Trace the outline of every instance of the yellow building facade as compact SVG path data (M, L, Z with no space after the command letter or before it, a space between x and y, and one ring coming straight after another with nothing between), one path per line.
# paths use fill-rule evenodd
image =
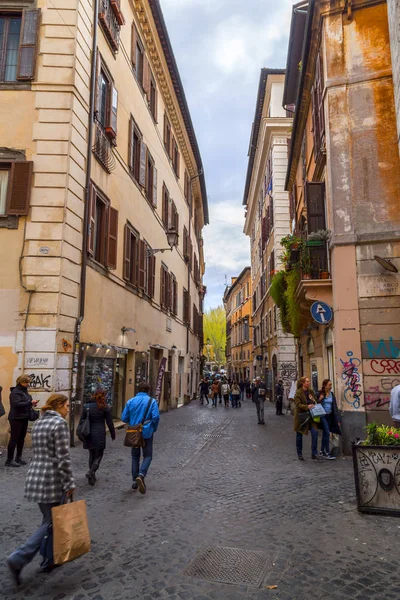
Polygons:
M252 293L251 268L246 266L237 278L232 278L231 285L226 291L224 297L224 304L226 313L227 325L227 343L226 347L227 367L228 377L236 381L249 378L251 377L252 363L252 322L251 299Z
M0 8L4 33L0 77L0 297L2 308L0 319L0 380L7 409L9 388L21 372L31 374L32 394L43 402L53 390L67 393L72 399L71 431L85 399L98 386L105 387L116 418L141 380L149 380L163 410L189 400L196 391L200 361L204 261L201 231L208 220L206 192L201 158L184 93L160 6L157 1L59 0L52 2L23 0ZM157 390L157 378L164 369L164 386ZM6 439L5 423L0 431Z

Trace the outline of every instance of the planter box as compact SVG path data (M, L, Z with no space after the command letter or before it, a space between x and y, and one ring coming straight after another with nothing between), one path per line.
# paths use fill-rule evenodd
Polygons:
M306 241L306 247L320 247L325 245L326 243L325 241L319 240L310 240Z
M353 445L353 460L358 511L366 513L395 516L400 517L400 446L369 446Z

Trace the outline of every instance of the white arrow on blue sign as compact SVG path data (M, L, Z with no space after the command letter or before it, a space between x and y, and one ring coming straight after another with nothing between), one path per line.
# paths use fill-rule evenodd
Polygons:
M333 316L333 311L331 307L324 302L314 302L311 308L311 314L314 320L315 321L320 324L328 324L332 320Z

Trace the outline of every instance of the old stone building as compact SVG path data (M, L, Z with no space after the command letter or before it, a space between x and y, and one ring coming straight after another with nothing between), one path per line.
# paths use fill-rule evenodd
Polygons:
M184 91L158 0L56 0L12 0L0 3L0 23L3 35L0 50L0 254L0 379L7 408L8 389L22 371L31 375L33 395L43 401L51 391L62 391L72 396L72 420L79 414L81 403L97 386L105 387L116 418L140 381L148 379L164 410L190 398L196 390L200 360L204 260L201 230L208 220L207 198L201 158ZM163 390L157 390L158 373L165 369Z
M272 393L277 379L283 378L287 392L296 376L295 350L293 336L285 332L282 325L280 312L271 295L271 287L274 277L283 267L281 257L283 250L280 242L290 231L289 206L289 197L284 187L288 156L288 146L292 122L291 113L282 108L282 100L285 74L284 70L264 69L261 72L249 152L249 159L243 203L246 208L246 214L244 231L250 238L251 250L252 299L253 355L252 377L259 375L265 377L268 390Z
M226 347L227 369L228 377L236 381L240 381L251 377L253 359L251 301L252 296L251 277L251 267L245 267L238 277L232 277L231 284L226 290L224 296L224 305L226 313L227 325L227 336Z
M386 2L356 2L314 0L294 6L285 84L284 105L296 105L286 185L291 195L291 207L296 234L300 239L300 258L293 261L293 268L298 270L298 277L291 293L299 308L292 322L299 336L298 360L300 373L310 376L315 389L320 388L323 378L332 379L342 412L342 424L345 450L349 450L351 440L363 435L365 421L389 422L388 406L391 387L399 382L398 359L400 352L400 279L398 273L400 262L399 224L400 164L397 146L396 119ZM314 303L313 318L309 312Z
M392 63L392 71L394 92L397 122L397 130L399 150L400 153L400 0L388 0L387 2L388 12L390 43Z

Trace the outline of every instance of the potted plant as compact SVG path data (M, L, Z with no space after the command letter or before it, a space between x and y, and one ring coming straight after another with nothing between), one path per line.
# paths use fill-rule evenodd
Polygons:
M328 242L330 238L331 234L330 230L323 229L312 232L307 236L307 245L310 246L321 246Z
M319 275L320 279L322 279L326 280L330 278L330 273L327 271L323 271L321 270Z
M389 515L400 516L400 492L399 485L400 463L400 429L375 423L371 423L366 426L367 437L365 441L353 445L353 461L358 511L368 513L376 513Z
M298 237L293 234L288 234L288 235L282 238L280 242L281 246L288 250L294 250L298 249L302 241L301 238Z
M311 260L310 253L307 247L303 247L301 251L300 261L300 265L302 273L302 279L304 280L308 280L312 278L311 273Z

